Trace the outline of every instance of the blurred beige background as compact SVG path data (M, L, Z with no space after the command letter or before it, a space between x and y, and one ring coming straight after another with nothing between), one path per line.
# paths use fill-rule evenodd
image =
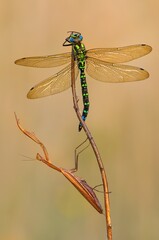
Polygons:
M159 1L132 0L114 1L101 0L97 1L85 0L78 1L69 0L65 1L43 0L34 1L6 0L1 0L0 9L0 63L1 99L0 103L1 111L0 138L1 153L0 192L0 240L19 240L86 239L106 239L104 217L96 212L67 181L64 177L58 174L34 159L39 147L21 134L16 125L13 112L16 112L24 127L34 132L46 145L52 160L58 165L69 169L73 167L74 161L74 149L85 137L83 132L77 133L78 123L72 105L71 90L47 98L32 100L26 98L27 91L35 84L61 69L38 69L21 67L14 64L15 59L27 56L54 54L70 51L70 47L64 48L62 44L67 36L67 30L73 30L80 31L84 37L84 42L87 48L125 46L140 43L147 43L153 47L152 53L131 63L134 65L142 67L149 71L151 77L145 81L121 84L111 84L98 82L88 77L88 82L91 106L87 122L100 150L107 172L111 194L111 211L114 239L131 240L140 239L159 239L158 227L159 223L159 108L159 27ZM89 184L93 186L100 183L100 178L95 160L90 147L81 156L79 171L77 175L86 178ZM79 98L81 95L79 82L77 85ZM98 194L99 198L102 203L102 195ZM27 156L33 160L29 162Z

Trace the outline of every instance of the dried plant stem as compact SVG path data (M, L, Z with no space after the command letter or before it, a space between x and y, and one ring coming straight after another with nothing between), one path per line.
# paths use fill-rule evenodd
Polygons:
M72 52L71 65L71 83L73 99L73 103L76 114L79 120L82 124L82 126L89 140L95 155L97 160L100 171L103 184L104 196L105 213L106 221L106 227L108 240L112 240L112 229L110 213L110 207L109 194L108 183L105 170L104 167L99 151L95 142L87 126L83 120L80 113L78 103L78 99L76 94L75 81L75 65L73 53Z

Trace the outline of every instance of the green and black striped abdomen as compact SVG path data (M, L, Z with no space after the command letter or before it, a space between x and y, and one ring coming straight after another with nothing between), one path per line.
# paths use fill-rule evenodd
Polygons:
M79 71L80 69L80 75L81 85L83 101L83 107L84 105L82 116L83 121L85 121L88 114L89 108L89 101L87 85L86 81L85 70L85 66L86 52L85 47L83 43L79 44L77 44L73 45L73 50L76 61L77 60ZM80 132L82 128L82 124L80 122L79 126L79 130Z
M82 91L83 103L84 109L83 107L82 119L85 121L88 114L89 108L89 100L88 91L86 79L85 70L85 60L81 60L78 62L78 66L80 70L80 74L81 86ZM80 132L82 128L82 124L80 122L79 126L79 130Z

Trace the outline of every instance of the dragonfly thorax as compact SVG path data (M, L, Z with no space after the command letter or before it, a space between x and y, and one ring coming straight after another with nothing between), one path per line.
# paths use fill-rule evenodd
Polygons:
M86 54L85 45L82 43L80 44L73 45L73 51L75 59L79 60L83 60L81 61L85 60L86 56Z

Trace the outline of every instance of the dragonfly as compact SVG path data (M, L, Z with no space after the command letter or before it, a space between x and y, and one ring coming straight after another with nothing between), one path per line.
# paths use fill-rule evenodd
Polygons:
M49 68L61 66L67 64L62 70L50 77L42 81L31 88L27 95L28 99L34 99L56 94L66 90L71 87L71 61L72 53L74 58L75 66L75 79L77 79L80 72L80 77L83 105L82 119L85 121L87 117L90 105L87 82L86 81L86 73L92 78L99 81L111 83L118 83L131 82L136 81L143 80L149 77L149 73L142 68L123 64L122 63L128 62L146 55L152 51L151 46L144 44L139 44L122 47L112 48L97 48L86 50L85 46L82 41L83 41L83 37L80 32L73 31L69 31L70 35L64 40L63 46L72 46L72 52L68 52L60 54L41 56L27 57L16 60L15 64L29 67L44 68ZM79 123L79 132L82 128L82 123Z

